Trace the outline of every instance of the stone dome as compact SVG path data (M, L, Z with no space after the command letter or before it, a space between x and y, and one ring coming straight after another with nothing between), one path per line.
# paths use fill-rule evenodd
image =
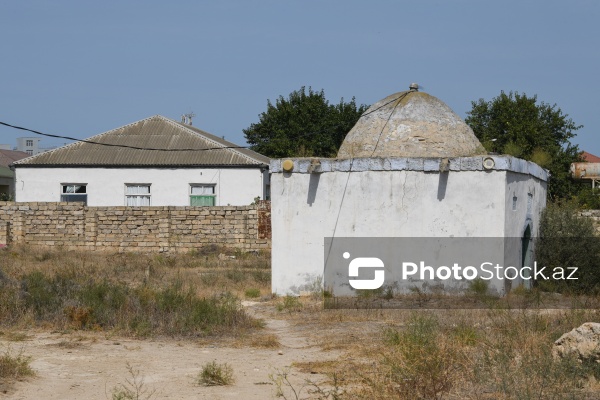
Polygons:
M430 94L413 90L392 94L372 105L361 117L347 135L338 152L338 158L379 157L451 157L470 156L487 153L469 126L443 102Z

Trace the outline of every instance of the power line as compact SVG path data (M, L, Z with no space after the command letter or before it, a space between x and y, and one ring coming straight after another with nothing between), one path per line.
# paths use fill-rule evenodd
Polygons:
M34 130L23 127L13 125L0 121L0 124L8 127L29 132L48 137L63 139L84 143L113 147L126 148L137 150L162 151L167 152L199 151L204 151L228 149L248 149L248 146L225 146L200 149L195 148L179 149L172 149L150 148L141 147L117 144L103 143L85 139L80 139L64 136L49 134Z

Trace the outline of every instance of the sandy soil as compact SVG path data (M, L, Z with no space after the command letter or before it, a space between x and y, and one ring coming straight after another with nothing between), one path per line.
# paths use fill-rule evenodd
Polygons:
M281 344L277 349L260 349L248 347L235 348L220 341L199 344L193 341L161 340L136 340L113 337L109 338L104 334L75 333L68 335L44 332L28 332L29 337L23 342L10 342L0 338L0 349L5 350L9 345L12 351L22 351L31 358L31 365L37 376L15 384L5 393L0 392L0 399L111 399L114 388L133 380L126 364L139 371L138 383L143 378L143 390L147 395L155 391L151 399L270 399L275 397L275 387L269 375L289 368L289 379L298 389L306 379L319 382L326 378L320 375L303 373L290 367L293 362L320 361L336 358L339 354L334 351L324 351L313 343L301 330L295 329L275 311L273 304L245 302L248 311L266 322L265 332L277 335ZM198 385L195 380L203 364L214 360L220 363L228 362L234 369L235 385L208 387Z

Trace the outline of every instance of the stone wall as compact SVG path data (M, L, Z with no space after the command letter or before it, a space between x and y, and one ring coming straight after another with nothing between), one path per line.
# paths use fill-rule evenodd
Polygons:
M249 251L271 248L270 225L270 203L263 201L256 205L245 206L195 207L158 207L154 206L142 207L87 207L80 203L58 203L36 202L28 203L0 202L0 244L28 244L38 246L62 246L66 249L156 252L184 252L214 244L221 246Z

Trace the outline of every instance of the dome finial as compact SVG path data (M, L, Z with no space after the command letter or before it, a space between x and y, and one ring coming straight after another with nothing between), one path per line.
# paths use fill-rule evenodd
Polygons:
M409 87L410 91L418 91L419 87L420 86L416 83L411 83Z

